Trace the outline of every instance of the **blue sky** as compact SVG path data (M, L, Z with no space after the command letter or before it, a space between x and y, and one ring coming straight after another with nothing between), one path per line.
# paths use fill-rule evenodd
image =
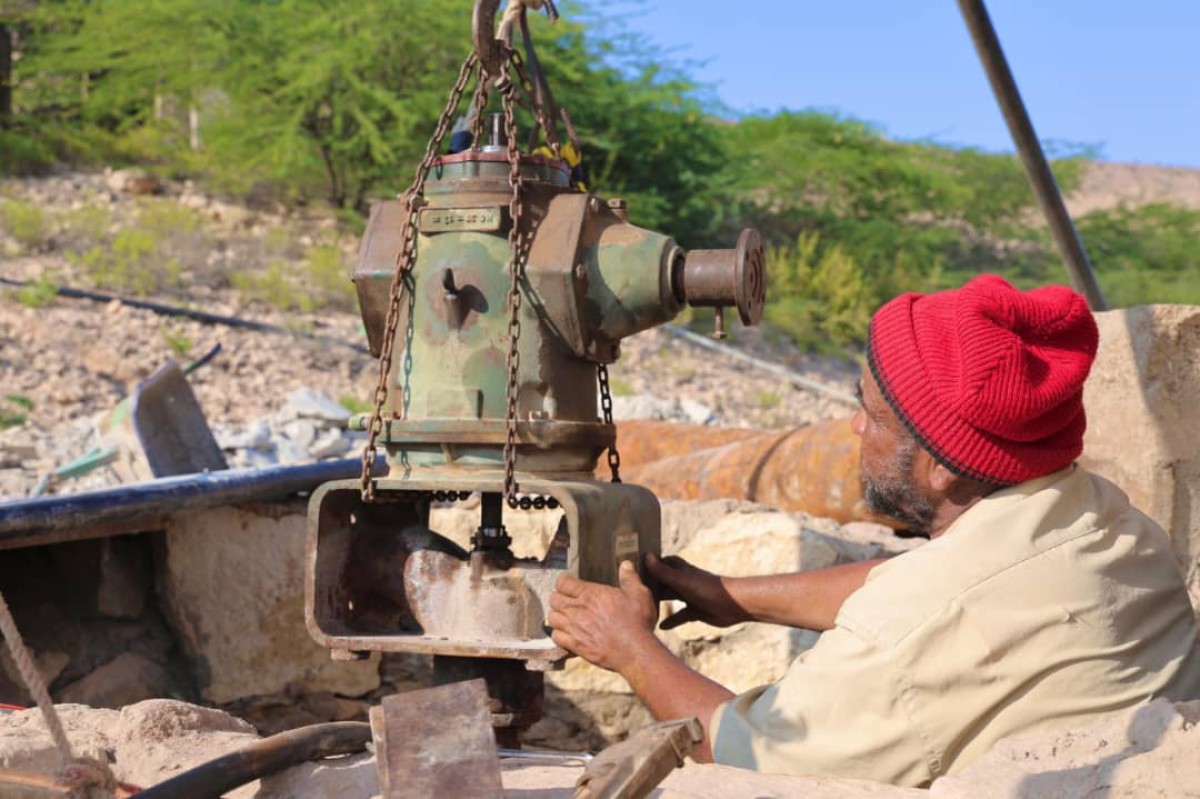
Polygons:
M723 102L740 113L819 108L876 123L895 139L931 138L939 142L1011 153L1012 144L954 0L666 0L640 2L584 0L583 4L622 16L628 29L642 33L697 80L712 85ZM990 0L988 8L1040 139L1097 146L1103 160L1200 167L1200 0Z

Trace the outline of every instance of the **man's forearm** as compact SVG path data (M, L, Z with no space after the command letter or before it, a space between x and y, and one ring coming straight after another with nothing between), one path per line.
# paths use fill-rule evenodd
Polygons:
M870 569L884 561L873 560L841 565L828 568L787 574L738 578L734 577L722 577L722 584L736 603L744 609L750 620L823 631L832 628L842 604L848 596L862 586Z
M713 714L717 707L734 696L732 692L688 667L674 655L658 639L651 639L638 648L637 655L620 669L621 674L657 720L666 720L696 716L704 727L705 739L692 754L698 762L711 762L713 758L710 725Z

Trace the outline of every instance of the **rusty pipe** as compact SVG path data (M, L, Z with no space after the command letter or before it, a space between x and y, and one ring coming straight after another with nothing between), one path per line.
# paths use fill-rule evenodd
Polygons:
M741 231L735 249L693 250L674 269L672 276L672 288L676 299L694 307L710 307L719 308L732 305L737 308L741 322L748 326L756 325L761 319L765 302L766 280L765 256L761 237L757 230L749 228Z
M661 422L622 423L619 435L623 480L649 488L662 499L746 499L783 510L834 519L840 523L861 520L889 523L870 515L863 502L859 473L859 441L846 418L783 431L726 430Z

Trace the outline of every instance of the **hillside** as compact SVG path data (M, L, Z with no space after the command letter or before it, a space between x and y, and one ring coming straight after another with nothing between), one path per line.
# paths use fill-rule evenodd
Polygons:
M0 288L0 425L0 497L24 496L40 475L91 447L91 419L118 403L134 383L170 359L186 361L221 343L222 353L190 380L212 427L231 430L277 411L288 393L306 386L357 408L371 394L376 362L361 351L362 337L345 281L356 244L354 237L338 236L331 218L315 212L252 207L224 201L189 183L140 184L136 173L108 172L0 182L0 198L38 209L42 217L35 232L0 227L0 278L103 289L118 268L147 281L149 299L272 324L295 331L293 336L213 326L127 307ZM806 392L771 374L697 348L658 330L627 340L622 360L611 370L619 407L629 414L668 413L687 400L691 417L723 426L786 427L849 413L846 405ZM1091 164L1069 202L1075 210L1164 201L1200 208L1200 171L1119 164ZM857 366L842 360L807 355L771 331L738 331L730 344L845 392L853 387ZM105 479L102 474L63 487L69 491ZM144 252L129 248L138 231Z

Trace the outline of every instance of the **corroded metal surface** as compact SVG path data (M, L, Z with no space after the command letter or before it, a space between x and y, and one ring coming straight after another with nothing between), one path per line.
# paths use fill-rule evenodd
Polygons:
M622 338L671 320L691 298L698 304L736 306L746 321L758 321L765 278L758 235L747 230L735 249L702 251L688 256L670 237L628 224L623 209L569 188L561 162L537 156L521 156L523 213L528 230L520 304L516 415L518 425L536 423L543 453L519 446L516 468L527 471L563 471L563 460L578 464L571 468L591 470L591 460L611 442L611 434L580 441L553 429L560 425L593 425L597 420L595 364L615 361ZM508 308L511 215L507 209L511 194L502 153L470 152L439 158L427 185L415 264L401 306L396 332L394 373L389 385L386 443L392 462L409 454L406 443L477 444L484 448L500 448L490 424L506 420L507 354L510 342ZM381 351L391 280L407 213L402 201L387 201L374 207L353 274L372 352ZM442 457L435 449L417 459L431 464Z
M500 568L494 563L486 562L482 552L472 553L468 560L449 553L430 549L415 551L405 560L403 580L409 607L425 635L448 639L476 640L481 642L510 639L521 640L542 639L546 637L544 626L548 598L562 569L544 568L539 563L515 564L510 568Z
M618 433L618 442L624 463L631 467L644 466L654 461L718 447L735 442L769 435L771 431L749 428L727 428L705 425L690 425L648 420L629 420L621 422Z
M464 685L482 679L486 684L488 700L487 705L496 734L496 745L507 748L520 748L519 733L542 718L543 707L544 673L528 670L523 662L517 660L485 659L471 657L435 656L433 661L434 681L437 685Z
M310 502L306 556L306 625L315 640L330 649L348 651L398 651L524 660L534 669L550 668L567 656L544 632L544 601L558 573L564 569L590 580L615 584L619 561L659 551L661 515L655 495L640 486L584 480L550 480L519 473L524 491L554 499L562 510L562 542L556 541L542 561L489 562L471 568L478 553L469 554L430 528L429 502L439 493L480 491L500 493L503 477L501 470L449 469L413 469L406 477L377 480L377 503L363 503L357 481L341 481L318 487Z
M501 799L503 792L496 744L493 737L487 688L481 678L384 697L380 706L371 710L371 725L375 747L382 799L425 799L429 797L480 797L484 799Z
M711 307L735 306L744 325L754 325L760 322L765 303L766 279L765 256L761 237L756 230L748 229L741 232L735 249L698 250L688 253L682 265L674 274L674 289L679 299L693 306Z
M477 0L473 22L474 51L459 73L413 184L402 200L380 203L372 211L353 276L372 350L381 359L360 480L327 484L312 495L306 556L306 625L315 640L346 659L367 651L404 651L480 659L493 701L510 688L493 679L503 661L523 688L541 681L527 672L552 668L568 655L547 636L544 607L555 578L564 570L587 580L615 584L619 562L660 550L661 507L650 490L620 482L606 366L618 358L622 339L673 319L688 301L716 307L735 306L746 323L758 321L765 288L761 243L755 231L744 231L735 249L700 252L688 272L686 254L670 236L633 226L624 202L608 202L586 193L578 159L557 140L554 102L532 51L524 15L538 4L510 3L497 33L493 28L499 0ZM511 550L503 516L552 503L563 513L552 549L542 560L517 560ZM473 73L477 79L474 112L482 116L488 91L502 98L490 143L483 145L481 119L470 126L477 148L434 158ZM481 522L466 554L430 528L430 501L481 493ZM518 152L517 94L531 103L535 123L528 155ZM375 480L370 464L377 442L385 447L392 477ZM517 21L529 52L528 72L511 44ZM587 479L605 449L612 483ZM569 117L561 116L577 150ZM539 127L547 140L536 147Z
M608 747L591 761L577 781L574 799L641 799L649 795L660 782L673 770L684 765L684 760L695 746L704 740L704 730L697 718L690 718L660 722L639 730L626 740Z
M747 499L784 510L803 512L843 522L858 520L880 521L865 509L859 477L859 439L851 429L849 420L840 419L785 431L724 431L711 428L658 422L623 423L620 438L624 472L629 480L648 487L663 499L707 499L724 498Z

